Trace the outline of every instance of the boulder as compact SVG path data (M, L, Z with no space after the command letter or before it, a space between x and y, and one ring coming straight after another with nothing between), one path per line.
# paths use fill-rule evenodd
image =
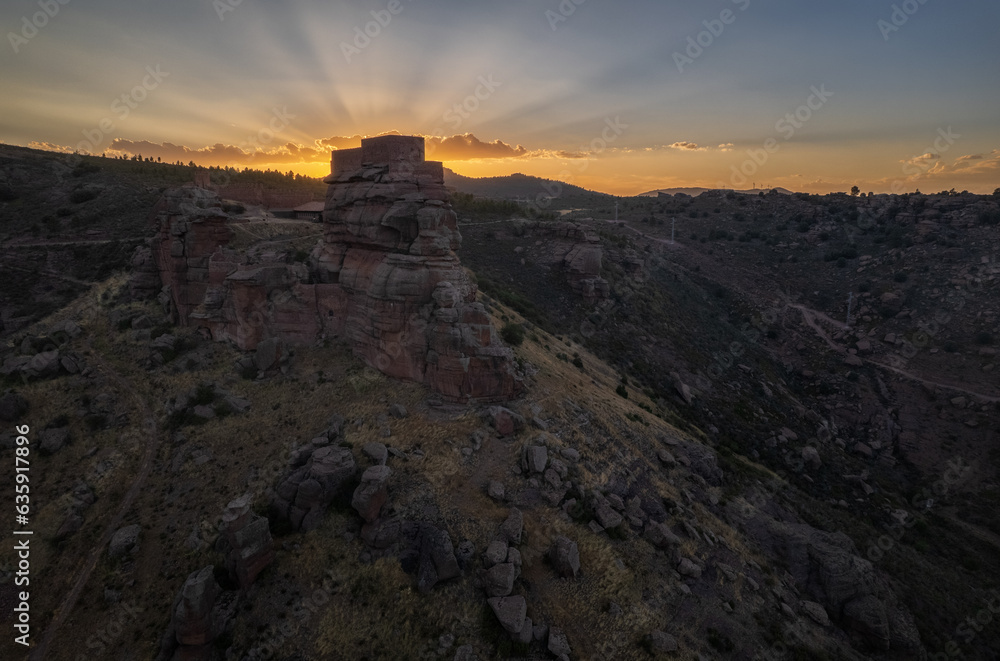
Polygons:
M387 465L377 465L369 468L362 475L361 482L355 490L352 498L351 505L365 521L370 523L379 517L381 510L387 499L388 493L388 481L392 471Z
M820 604L812 601L803 601L801 605L804 613L817 624L824 627L829 626L830 622L826 609Z
M616 528L622 524L625 519L607 503L601 501L598 505L595 511L596 518L601 527L605 529Z
M872 648L883 652L889 650L891 638L888 620L884 604L875 595L867 595L848 602L844 608L844 622L851 629L861 635L866 644Z
M70 433L68 427L45 429L40 436L39 449L41 453L50 455L62 449L70 440Z
M503 562L507 558L508 552L508 543L504 540L493 540L488 546L485 553L485 559L489 567Z
M524 417L504 407L498 406L493 406L485 410L484 415L487 422L502 436L509 436L513 435L524 428L525 424Z
M200 646L209 644L221 634L223 624L216 615L215 607L216 601L222 591L215 579L212 565L190 574L184 584L172 615L172 623L177 643L183 646Z
M388 450L384 443L376 442L368 442L362 448L362 453L373 461L377 465L385 465L388 457Z
M549 553L549 557L557 574L566 578L575 578L580 570L580 565L579 550L577 544L568 538L563 536L557 536L554 541Z
M513 586L519 572L513 563L499 563L487 570L484 575L484 589L489 597L505 597L511 594L513 590Z
M500 527L499 533L499 537L511 545L515 545L520 544L523 525L523 516L520 510L516 508L512 508L509 513L507 518Z
M501 625L507 632L513 635L519 634L525 625L527 610L527 606L524 596L497 597L489 598L487 601Z
M554 627L550 627L547 648L549 652L558 657L567 656L572 652L566 635L560 628Z
M659 523L652 521L645 526L644 535L649 542L660 548L668 548L672 546L677 546L681 544L681 539L675 534L670 529L665 523Z
M273 562L275 555L268 520L253 513L251 509L251 499L248 494L229 502L223 515L220 530L228 548L227 566L231 574L235 576L243 589L248 589L263 570Z
M305 464L294 470L278 484L270 506L271 512L276 519L289 521L295 530L308 531L318 526L327 507L356 473L355 461L349 449L330 445L313 450Z
M420 544L417 587L420 592L426 594L439 582L448 580L459 576L461 572L451 539L447 532L428 524L422 524L420 528Z
M547 449L543 446L530 446L526 449L525 460L528 471L532 473L544 473L548 460L548 456Z
M703 568L698 564L688 558L682 558L678 564L677 571L683 576L697 579L700 578L703 572Z
M121 528L114 533L109 544L109 557L113 559L123 558L124 556L134 554L138 547L139 536L142 528L136 524Z

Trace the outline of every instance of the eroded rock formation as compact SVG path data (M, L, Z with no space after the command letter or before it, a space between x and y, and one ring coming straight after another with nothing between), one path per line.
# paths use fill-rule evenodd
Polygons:
M476 302L476 289L454 253L462 244L439 162L424 162L423 138L386 136L364 140L360 149L335 151L324 213L325 235L312 252L308 265L250 261L227 247L233 232L215 194L191 186L168 192L158 210L159 232L151 248L174 319L181 325L201 327L214 339L234 341L242 349L253 349L265 339L278 338L290 344L309 344L321 337L345 336L361 358L387 375L422 382L453 401L501 401L514 397L522 388L513 368L513 353L500 341L483 306ZM148 287L148 273L134 288Z

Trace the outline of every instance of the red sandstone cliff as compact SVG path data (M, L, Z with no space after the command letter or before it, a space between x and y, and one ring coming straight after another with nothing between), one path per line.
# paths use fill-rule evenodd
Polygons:
M233 341L243 349L253 349L262 340L274 336L292 344L312 344L321 336L346 336L364 361L391 376L422 382L453 401L499 401L513 398L521 389L511 350L502 344L455 252L462 241L449 203L441 163L423 161L423 138L388 136L363 141L362 149L336 151L324 214L327 231L312 253L309 266L280 263L247 263L247 258L225 247L232 235L214 194L190 186L167 193L159 215L159 230L152 253L170 297L177 324L202 328L215 339Z

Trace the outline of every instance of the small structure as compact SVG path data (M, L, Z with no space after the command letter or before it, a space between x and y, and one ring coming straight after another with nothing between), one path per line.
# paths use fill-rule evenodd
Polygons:
M311 220L319 223L322 219L322 214L326 203L322 201L312 201L293 208L294 216L297 219Z

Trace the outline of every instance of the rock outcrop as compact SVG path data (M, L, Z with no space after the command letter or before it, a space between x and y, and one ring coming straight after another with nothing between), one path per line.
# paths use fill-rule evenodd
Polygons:
M229 502L222 518L221 526L220 545L227 556L227 567L231 575L235 576L244 591L251 586L256 578L274 559L274 549L267 519L254 513L251 508L251 500L248 494Z
M227 247L232 235L228 218L215 194L192 186L166 192L158 210L159 231L151 248L164 288L162 296L177 324L202 328L214 339L234 341L241 349L253 349L271 337L289 344L311 344L321 337L346 337L359 357L390 376L422 382L452 401L504 401L517 395L522 385L513 368L513 354L499 338L484 307L475 301L477 291L455 254L462 242L443 182L442 163L423 161L423 138L384 136L363 141L360 149L335 151L323 217L326 233L310 255L309 264L251 260ZM136 275L135 291L147 289L152 278ZM136 254L137 267L144 267L144 255Z

